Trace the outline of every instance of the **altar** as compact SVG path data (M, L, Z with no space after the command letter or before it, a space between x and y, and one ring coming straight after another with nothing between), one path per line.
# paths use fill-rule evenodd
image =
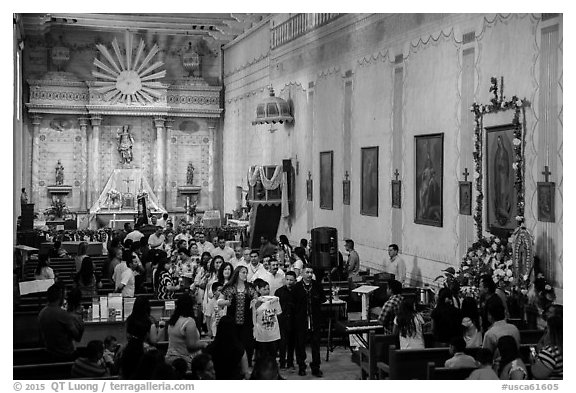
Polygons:
M159 214L167 212L153 191L143 173L142 169L138 168L122 168L120 169L114 169L101 193L97 200L90 209L90 227L94 229L105 227L109 227L114 229L123 227L125 223L135 223L139 214L157 213ZM145 199L146 212L140 212L137 201L138 197Z

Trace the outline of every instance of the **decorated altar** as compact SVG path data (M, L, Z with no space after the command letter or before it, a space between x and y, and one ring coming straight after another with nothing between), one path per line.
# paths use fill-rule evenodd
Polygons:
M126 222L135 223L135 217L138 212L137 207L137 198L143 197L146 201L146 205L150 213L165 213L166 211L153 191L143 173L142 169L138 168L124 168L120 169L114 169L100 195L96 201L90 209L90 228L98 228L104 226L116 227L121 226Z

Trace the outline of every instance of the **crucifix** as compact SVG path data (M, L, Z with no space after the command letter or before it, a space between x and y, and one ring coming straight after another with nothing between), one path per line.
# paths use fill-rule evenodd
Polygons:
M130 193L129 183L134 182L134 180L128 179L124 179L126 180L122 180L127 184L127 193Z
M466 167L464 172L462 174L464 175L465 179L464 181L467 181L467 177L468 177L470 173L468 172L468 168Z
M349 174L347 170L345 173L345 180L348 181L349 179Z
M545 176L545 182L549 182L549 177L551 174L550 170L549 172L549 167L546 165L544 168L544 172L540 172Z
M394 173L393 174L395 177L395 181L398 181L399 172L397 168L396 168Z

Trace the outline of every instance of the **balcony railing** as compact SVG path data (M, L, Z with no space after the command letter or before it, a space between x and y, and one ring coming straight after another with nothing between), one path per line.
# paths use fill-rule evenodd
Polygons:
M286 21L272 29L271 40L271 45L272 49L276 48L297 38L317 28L326 24L342 15L341 13L301 13L295 15Z

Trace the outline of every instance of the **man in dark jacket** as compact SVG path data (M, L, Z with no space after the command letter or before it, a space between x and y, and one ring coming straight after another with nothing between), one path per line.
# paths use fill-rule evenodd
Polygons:
M294 293L294 287L296 283L296 274L292 271L287 271L285 274L285 285L276 290L274 295L278 297L282 311L278 316L281 336L279 346L280 368L294 368L294 363L295 339L294 333L294 310L295 306L293 297Z
M306 355L305 346L308 338L311 344L312 360L310 364L313 376L322 377L323 373L320 369L320 340L321 304L327 300L321 284L313 279L313 268L309 265L305 265L303 269L302 280L295 285L294 290L294 301L295 307L294 311L296 346L296 359L298 364L300 377L306 375Z

